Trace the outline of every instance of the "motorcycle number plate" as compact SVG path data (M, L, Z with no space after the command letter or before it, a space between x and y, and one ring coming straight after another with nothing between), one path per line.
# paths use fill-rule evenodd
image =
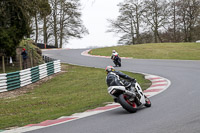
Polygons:
M113 94L117 91L115 90L113 90L109 93Z

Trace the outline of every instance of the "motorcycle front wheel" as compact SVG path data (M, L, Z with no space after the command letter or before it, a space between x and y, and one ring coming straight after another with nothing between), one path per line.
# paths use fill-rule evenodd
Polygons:
M144 95L145 99L145 103L146 101L145 106L147 107L151 107L151 103L150 99L145 96Z
M119 67L121 67L121 62L119 60L118 63Z
M137 110L137 106L135 102L134 101L132 102L129 101L126 95L122 94L121 95L120 94L118 98L119 102L124 109L131 113L135 113Z

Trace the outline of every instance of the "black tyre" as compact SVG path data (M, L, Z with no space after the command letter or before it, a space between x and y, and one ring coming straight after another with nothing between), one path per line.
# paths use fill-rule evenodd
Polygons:
M121 62L119 60L118 63L119 67L121 67Z
M145 96L145 100L146 102L145 106L147 107L151 107L151 103L150 99Z
M121 95L120 94L118 98L119 102L124 109L131 113L135 113L137 110L137 106L135 102L130 102L126 97L126 95L122 94Z
M115 64L116 68L117 66L117 62L115 61L112 62Z

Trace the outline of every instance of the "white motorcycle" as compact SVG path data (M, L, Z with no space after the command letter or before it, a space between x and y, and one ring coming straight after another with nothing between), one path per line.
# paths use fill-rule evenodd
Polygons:
M130 89L127 90L124 86L111 86L108 88L108 92L114 99L114 101L120 103L121 106L126 110L131 113L135 113L138 109L144 106L149 107L151 107L151 102L144 94L139 84L137 82L135 83L131 83Z

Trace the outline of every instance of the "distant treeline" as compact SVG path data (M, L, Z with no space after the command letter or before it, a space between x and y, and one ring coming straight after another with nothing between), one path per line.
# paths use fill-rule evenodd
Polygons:
M83 35L88 33L88 32L81 19L81 5L80 0L0 0L0 49L8 56L13 56L16 54L15 51L19 44L22 39L29 38L34 39L35 43L40 42L47 44L51 44L57 47L62 47L64 43L67 43L70 38L81 38Z
M37 44L33 44L35 45L41 49L45 49L45 44L41 43L35 43ZM57 48L57 47L49 45L46 45L46 48L49 49L53 48Z
M196 40L200 40L200 0L125 0L119 4L119 16L115 19L109 19L108 21L110 24L108 32L112 32L117 33L120 37L119 44L133 44L148 43L171 42L195 42Z

